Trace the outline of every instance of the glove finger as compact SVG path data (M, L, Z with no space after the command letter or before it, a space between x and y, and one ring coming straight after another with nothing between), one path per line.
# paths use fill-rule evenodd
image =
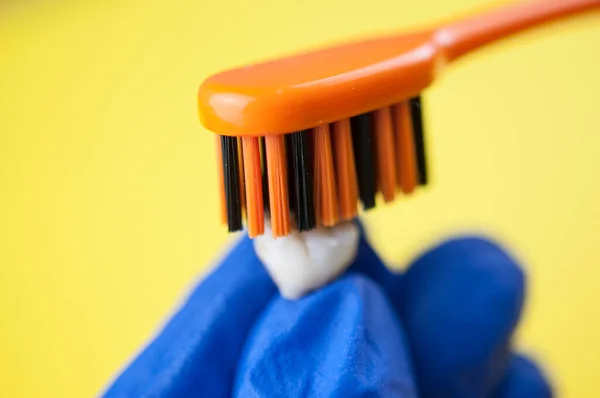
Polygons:
M525 288L525 277L520 267L501 247L487 240L474 237L452 239L433 249L415 261L408 269L403 278L402 287L398 292L388 292L400 306L411 349L420 391L424 398L465 397L486 397L498 383L508 364L511 337L521 315Z
M553 390L548 380L540 369L527 357L520 355L514 355L511 359L508 370L499 387L493 395L494 398L553 398Z
M345 397L378 396L412 398L417 396L413 380L404 338L404 332L395 312L380 287L364 276L350 273L319 290L297 301L289 301L277 296L258 320L249 338L238 368L234 396L243 397Z
M106 393L105 397L128 397L151 396L170 397L193 396L201 391L203 396L218 397L230 396L236 366L246 337L255 320L275 293L276 288L254 253L251 240L244 236L209 275L197 285L184 304L154 339L118 378Z

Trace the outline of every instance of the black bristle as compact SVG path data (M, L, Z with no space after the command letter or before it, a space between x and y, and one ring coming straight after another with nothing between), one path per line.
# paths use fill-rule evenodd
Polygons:
M375 166L373 149L372 132L371 115L369 113L356 116L351 118L351 124L353 147L354 151L358 181L359 195L364 211L375 207L376 187L376 183Z
M226 204L228 227L229 232L234 232L242 229L242 220L239 171L237 137L221 136L221 142L223 165Z
M294 169L294 159L292 139L292 134L284 134L284 140L286 152L287 171L288 187L288 195L289 209L291 214L297 215L297 201L295 200L297 191L296 176Z
M414 139L416 151L416 157L418 172L419 185L426 185L428 180L427 171L427 166L424 135L423 126L423 114L421 96L410 99L410 107L413 126Z
M265 213L268 214L270 213L270 206L268 180L268 174L266 157L266 153L265 138L263 137L259 137L259 142L261 157L262 182L263 200L263 205Z
M313 229L316 225L316 221L314 201L313 186L314 177L312 170L312 163L309 139L309 132L305 130L290 134L291 148L291 154L293 169L293 180L291 180L289 186L294 188L294 208L296 211L298 232L307 231Z

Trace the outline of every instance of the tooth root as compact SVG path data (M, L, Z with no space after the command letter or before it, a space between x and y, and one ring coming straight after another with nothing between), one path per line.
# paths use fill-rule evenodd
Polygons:
M264 265L283 297L291 300L295 300L327 284L343 273L351 264L357 254L359 233L357 225L351 221L341 223L333 227L327 228L320 228L303 232L292 231L289 236L274 238L270 230L271 226L265 222L265 233L253 240L254 247L258 257Z

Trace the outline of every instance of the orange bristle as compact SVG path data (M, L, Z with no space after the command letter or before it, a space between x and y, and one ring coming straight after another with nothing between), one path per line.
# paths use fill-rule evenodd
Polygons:
M219 185L220 205L221 213L221 220L222 224L227 224L227 205L225 193L225 179L223 167L223 159L221 141L221 136L215 136L217 165L218 169Z
M397 156L396 168L398 185L405 194L409 194L413 192L415 188L417 179L415 145L414 147L413 127L411 118L411 114L408 102L404 102L393 106L393 111L395 127L396 150Z
M336 191L336 181L334 168L329 125L321 125L314 129L315 189L315 205L317 217L317 222L325 226L332 226L336 224L339 218L338 201Z
M357 214L358 192L357 180L352 142L350 123L350 119L345 119L332 123L332 141L336 172L337 176L337 192L339 201L340 219L347 220L354 218Z
M259 137L248 136L240 137L221 136L218 156L222 222L227 224L230 232L239 231L245 225L251 238L262 235L265 229L264 220L266 215L271 219L273 237L289 236L292 230L306 231L319 227L333 227L343 220L350 220L358 215L361 202L365 212L375 207L374 196L380 192L386 204L397 198L396 190L408 195L426 183L426 165L420 96L405 102L351 118L344 119L303 131Z
M237 154L238 154L239 176L240 196L241 204L241 208L242 218L245 218L246 208L246 196L245 192L244 169L244 163L243 159L244 159L243 153L242 142L241 138L237 138L237 145L238 149Z
M264 214L261 167L260 151L259 144L259 139L255 137L242 137L243 157L245 176L246 198L246 205L248 232L250 239L264 233Z
M361 201L365 212L374 207L374 195L380 192L386 204L395 200L397 190L409 195L420 185L426 185L426 166L420 96L408 101L349 119L344 119L303 131L259 137L221 137L221 150L218 154L222 221L228 224L230 232L241 230L245 222L250 238L264 234L264 215L268 208L274 237L288 236L292 230L305 231L321 226L332 227L342 220L350 220L358 215Z
M373 112L374 136L376 155L376 162L377 184L385 203L390 202L394 200L396 185L396 172L395 168L396 161L394 151L394 136L391 109L386 107Z
M288 194L286 148L283 135L271 135L265 137L267 157L268 180L269 192L270 212L272 232L274 237L287 236L290 232L290 214Z

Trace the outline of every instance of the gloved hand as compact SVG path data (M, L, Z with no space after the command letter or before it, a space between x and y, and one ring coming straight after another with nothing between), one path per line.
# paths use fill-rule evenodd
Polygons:
M401 275L390 272L367 242L363 231L357 258L347 273L329 285L297 301L289 301L282 298L254 253L251 240L243 238L212 273L197 286L185 303L158 335L108 389L105 397L301 397L544 398L552 396L551 388L534 362L511 350L511 337L520 317L524 298L525 283L523 271L500 247L484 239L473 237L455 238L434 248L419 258Z

